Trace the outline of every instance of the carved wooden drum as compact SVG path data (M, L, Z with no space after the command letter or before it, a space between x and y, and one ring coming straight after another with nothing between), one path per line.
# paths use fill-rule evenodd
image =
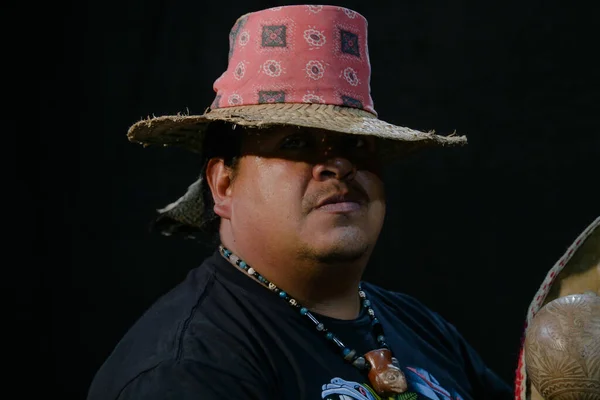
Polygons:
M557 298L544 306L533 319L527 330L525 345L525 358L528 375L532 384L545 400L600 400L600 296L593 294L574 294Z

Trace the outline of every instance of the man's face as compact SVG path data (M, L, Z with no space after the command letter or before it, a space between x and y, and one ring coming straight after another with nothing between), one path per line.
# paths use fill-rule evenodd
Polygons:
M253 131L245 134L242 145L242 152L231 187L231 230L235 241L253 244L266 250L273 249L288 251L292 255L325 262L350 262L366 257L371 253L382 227L385 213L385 205L383 184L379 176L376 153L376 140L372 137L339 134L326 131L292 127Z

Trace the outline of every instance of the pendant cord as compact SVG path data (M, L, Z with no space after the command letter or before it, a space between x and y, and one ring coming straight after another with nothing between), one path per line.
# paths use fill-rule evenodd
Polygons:
M305 307L287 293L268 280L259 273L240 258L221 244L219 247L220 254L229 262L240 269L253 278L259 283L273 292L313 323L317 331L321 333L327 341L334 343L339 350L344 360L360 370L369 371L371 367L363 355L359 355L356 350L346 346L333 332L329 331L319 319ZM372 331L380 347L389 350L389 347L385 339L383 328L380 322L376 317L370 301L359 283L359 289L358 293L361 300L361 306L366 308L371 321ZM398 362L396 358L392 357L393 364L397 366Z

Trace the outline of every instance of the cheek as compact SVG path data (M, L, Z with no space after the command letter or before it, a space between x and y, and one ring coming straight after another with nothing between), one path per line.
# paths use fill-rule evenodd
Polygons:
M385 217L386 207L384 186L382 181L377 175L367 172L361 172L361 177L357 176L358 181L366 192L370 201L369 210L369 220L374 223L378 222L379 230L383 224L383 221Z
M256 167L256 188L265 204L271 207L288 207L299 200L301 195L300 190L301 183L300 176L296 171L298 168L288 161L273 159L268 159L257 157L255 161Z
M303 192L302 167L293 162L282 160L258 157L252 157L243 164L243 172L238 177L238 189L234 197L244 210L272 218L279 218L288 214L301 203ZM276 215L275 210L279 210Z
M367 194L371 202L376 202L380 203L385 204L385 196L384 185L381 179L375 174L370 172L364 171L360 171L357 175L356 180L363 188Z

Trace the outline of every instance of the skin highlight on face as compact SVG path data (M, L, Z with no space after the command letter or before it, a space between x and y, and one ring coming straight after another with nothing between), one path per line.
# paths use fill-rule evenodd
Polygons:
M231 223L238 237L248 232L278 243L278 247L287 248L298 257L324 263L353 261L362 258L370 252L379 234L385 211L383 187L374 158L376 143L374 138L291 127L286 127L261 133L253 132L246 134L243 141L242 153L232 186L234 213Z
M357 286L381 231L385 214L385 197L377 155L378 141L373 137L335 133L328 131L287 126L276 128L243 131L241 154L233 168L226 167L220 159L211 159L207 165L206 175L214 200L214 211L221 218L220 237L223 244L268 279L305 302L319 303L328 309L345 309L334 305L336 299L352 305L341 317L351 317L358 309Z

